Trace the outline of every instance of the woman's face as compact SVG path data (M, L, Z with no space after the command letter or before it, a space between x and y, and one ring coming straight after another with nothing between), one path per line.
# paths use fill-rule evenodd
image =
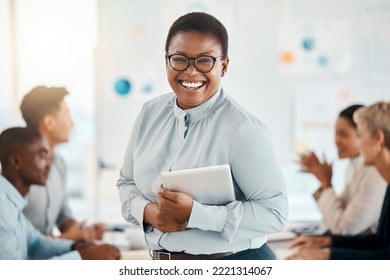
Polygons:
M335 142L338 152L339 159L356 157L359 153L359 138L356 130L346 118L342 117L338 117L336 124Z
M192 59L188 68L183 71L177 71L172 68L166 58L166 68L168 80L172 89L176 95L178 100L178 106L184 110L193 108L205 102L213 96L217 91L219 87L222 75L226 72L229 62L228 58L225 58L216 60L213 68L210 72L204 73L200 72L195 68ZM173 37L169 46L168 55L175 54L181 54L191 58L195 58L201 55L207 55L215 57L222 57L222 49L220 44L213 36L192 32L180 32Z
M375 161L376 158L378 154L375 150L378 144L367 128L368 127L364 124L359 124L357 125L357 129L360 139L360 147L361 153L364 159L364 164L367 165L374 165Z

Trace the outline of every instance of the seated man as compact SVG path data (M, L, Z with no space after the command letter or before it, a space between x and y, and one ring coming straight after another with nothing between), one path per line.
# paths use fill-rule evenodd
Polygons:
M48 235L53 235L53 230L57 227L61 233L60 238L76 240L84 240L88 241L102 238L105 226L101 223L85 226L75 220L68 203L66 191L66 185L67 173L65 161L60 154L56 152L55 148L60 144L68 141L70 132L73 124L68 107L64 99L69 92L63 87L53 87L37 86L24 96L20 106L22 115L28 127L38 130L48 142L52 156L52 165L48 180L45 188L38 186L32 186L28 195L29 203L24 210L24 214L41 233Z
M2 172L0 175L0 259L118 259L120 254L117 248L107 244L97 245L90 243L76 245L73 241L51 238L40 233L21 212L27 203L25 197L29 190L31 184L45 185L48 178L51 163L48 154L48 144L37 130L18 127L5 130L0 135L0 161L2 168Z

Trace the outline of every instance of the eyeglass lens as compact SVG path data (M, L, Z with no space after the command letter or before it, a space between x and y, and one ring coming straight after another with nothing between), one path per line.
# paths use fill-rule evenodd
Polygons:
M194 59L190 59L185 56L181 55L172 55L169 60L171 67L175 70L179 71L183 71L189 66L190 62L190 60L194 60L194 65L197 70L201 72L209 72L213 68L215 61L212 57L206 56L200 56Z

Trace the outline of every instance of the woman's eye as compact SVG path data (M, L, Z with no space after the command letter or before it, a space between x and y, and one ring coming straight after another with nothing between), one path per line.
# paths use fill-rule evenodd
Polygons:
M200 63L205 64L212 63L212 59L208 58L198 58L197 62Z

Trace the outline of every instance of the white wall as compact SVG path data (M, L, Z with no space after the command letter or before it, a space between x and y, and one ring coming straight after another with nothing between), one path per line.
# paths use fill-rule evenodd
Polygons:
M97 9L95 0L33 0L0 0L0 89L1 93L0 110L0 129L13 125L24 125L18 108L23 95L37 85L56 86L65 86L71 94L67 99L75 124L69 144L60 147L68 163L70 173L69 180L69 192L78 195L82 195L84 191L87 171L84 165L84 158L91 153L86 152L95 141L95 98L94 49L97 43ZM15 54L15 60L12 59Z
M390 1L349 0L343 1L329 0L313 1L309 0L263 1L256 0L164 1L119 1L99 0L99 19L100 27L97 66L98 120L98 155L100 160L109 166L119 168L135 117L146 100L170 90L166 82L164 66L164 51L165 37L172 22L179 16L187 12L198 10L212 13L227 27L230 37L229 48L230 68L222 83L230 95L270 127L277 152L284 169L289 191L293 218L309 217L318 218L319 214L310 195L317 187L316 181L309 175L299 174L294 160L298 151L313 149L328 156L331 161L338 160L333 142L333 124L339 111L352 103L368 103L390 96L390 61L387 57L390 53L390 34L384 30L390 30ZM152 78L154 90L147 96L137 89L124 97L116 94L113 87L115 80L121 77L129 79L136 88L146 76ZM336 161L334 179L337 192L343 188L345 162ZM283 64L280 59L281 52L288 47L296 54L295 64L289 65ZM306 35L316 39L317 53L302 50L301 44ZM326 65L318 65L315 60L320 55L325 55L328 60ZM383 49L384 57L379 61L375 52ZM374 30L377 37L371 37Z
M12 84L12 72L11 63L12 55L11 48L10 25L9 11L10 9L8 0L0 0L0 130L1 130L13 121L13 96L9 94L11 92Z
M230 34L230 68L222 83L230 95L269 126L287 181L293 218L319 217L310 195L316 188L316 182L312 177L299 174L293 160L297 151L308 147L325 153L332 159L336 159L333 141L333 122L337 113L346 105L357 102L366 104L382 98L390 98L390 0L317 0L196 0L114 0L15 0L16 49L12 49L10 39L9 0L0 0L0 128L21 123L20 115L15 117L21 97L32 87L38 84L66 86L71 94L68 100L76 123L70 144L62 146L70 168L70 185L74 192L84 193L89 201L113 203L113 213L119 213L115 181L135 117L146 100L170 90L165 78L164 51L165 38L171 23L179 16L189 11L200 10L212 13L224 23ZM320 51L329 51L330 64L324 68L305 63L314 57L313 53L304 53L300 48L300 37L308 34L318 39ZM129 96L118 96L113 89L117 78L128 78L132 82L133 90ZM296 64L287 65L280 62L281 53L286 47L298 53ZM342 188L344 162L336 162L335 181L338 191ZM328 124L319 130L305 128L304 123L311 119ZM96 175L97 159L113 169L100 169ZM14 50L16 54L16 64L12 65L11 55ZM16 66L16 76L12 75L12 66ZM109 210L103 207L100 212Z

